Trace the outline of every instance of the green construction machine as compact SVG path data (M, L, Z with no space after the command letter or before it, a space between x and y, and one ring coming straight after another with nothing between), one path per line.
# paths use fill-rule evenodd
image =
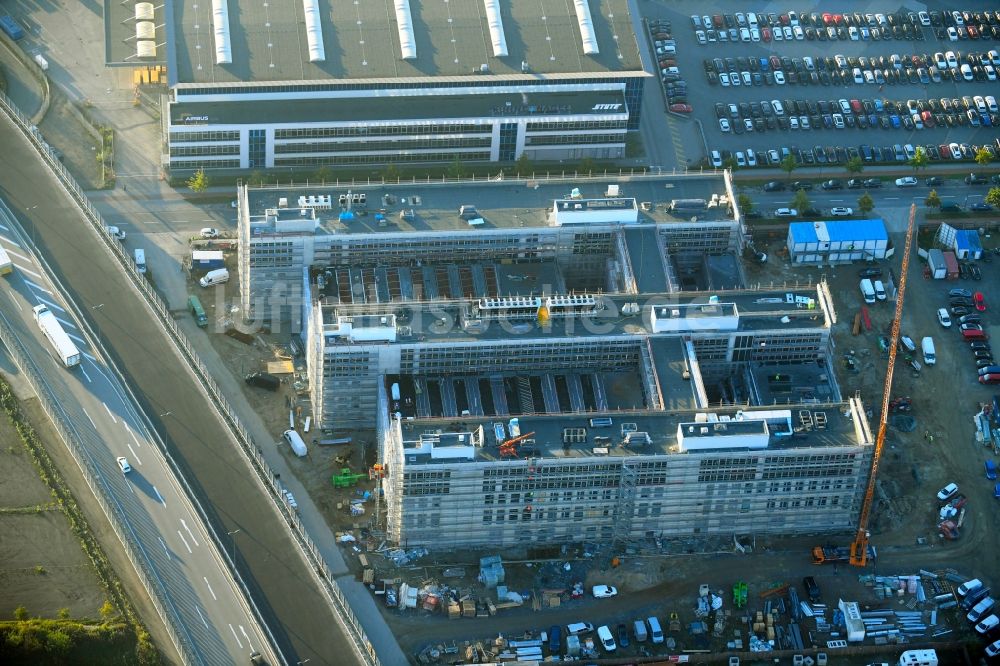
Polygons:
M352 473L350 468L342 468L339 474L332 476L332 483L335 488L345 488L354 486L360 480L367 478L367 474L357 473Z

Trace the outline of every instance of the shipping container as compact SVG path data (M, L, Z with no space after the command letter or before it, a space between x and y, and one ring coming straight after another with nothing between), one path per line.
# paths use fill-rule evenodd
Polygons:
M946 279L959 279L960 273L957 258L954 252L950 251L946 251L942 253L946 267Z
M931 279L945 279L947 276L947 266L946 266L943 252L939 249L934 248L928 251L928 266Z
M24 31L18 23L9 15L4 15L0 16L0 28L12 39L16 41L22 39L25 35Z

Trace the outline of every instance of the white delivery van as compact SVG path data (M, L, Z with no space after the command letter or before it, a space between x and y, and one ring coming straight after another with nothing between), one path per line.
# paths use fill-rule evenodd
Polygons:
M206 288L211 286L223 284L229 281L229 273L227 269L223 268L210 271L200 279L199 283L201 287Z
M634 621L633 626L634 635L637 642L645 642L648 638L648 634L645 621L640 619Z
M306 445L299 434L294 430L290 429L283 432L283 437L298 457L304 457L307 453Z
M874 304L876 301L875 289L870 279L862 279L860 282L860 289L865 303L870 304Z
M649 616L646 621L649 627L649 632L652 642L655 644L663 643L665 638L657 618L654 616Z
M921 344L923 355L923 360L926 365L934 365L936 362L936 358L934 342L931 337L924 337Z
M883 283L879 280L875 280L873 284L874 289L877 300L886 300L887 296Z
M140 248L136 248L134 251L134 259L137 271L140 273L145 274L147 269L146 264L144 249Z
M974 606L967 615L968 621L975 623L979 622L994 606L996 602L992 597L986 597Z

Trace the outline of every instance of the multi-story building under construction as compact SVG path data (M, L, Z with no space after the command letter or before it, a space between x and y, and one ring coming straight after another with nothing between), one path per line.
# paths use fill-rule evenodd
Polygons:
M746 238L727 178L666 180L643 178L612 185L589 183L548 188L522 182L449 188L378 188L302 194L257 190L241 191L241 291L248 314L292 320L303 332L315 424L328 431L375 427L383 478L386 530L393 542L443 547L685 535L840 530L855 524L873 441L858 400L843 401L830 366L829 333L836 316L826 284L765 286L750 285L742 261ZM676 185L691 199L666 199ZM273 298L276 284L293 297Z

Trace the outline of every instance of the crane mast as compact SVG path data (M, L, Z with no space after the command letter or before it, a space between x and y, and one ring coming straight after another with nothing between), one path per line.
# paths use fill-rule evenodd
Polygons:
M898 291L891 331L889 346L889 355L884 384L879 425L872 460L871 470L859 518L858 531L850 549L850 564L863 567L867 564L869 548L869 538L868 525L874 498L876 480L886 435L894 368L898 347L902 314L915 219L916 205L912 204L910 210L908 224L904 244Z

